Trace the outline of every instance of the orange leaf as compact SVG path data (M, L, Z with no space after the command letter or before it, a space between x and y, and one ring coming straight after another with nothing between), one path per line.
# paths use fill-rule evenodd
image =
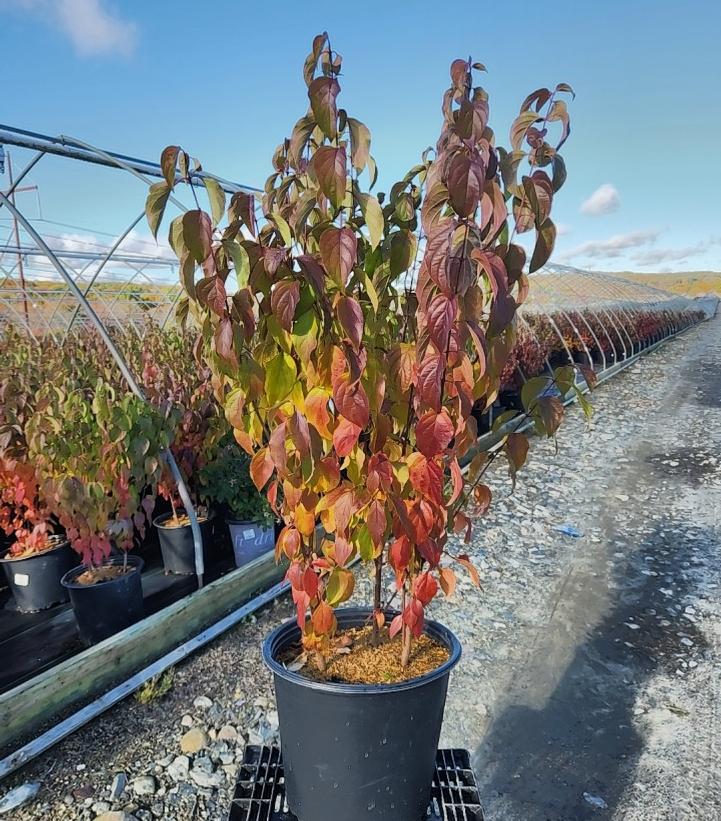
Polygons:
M441 587L446 597L452 596L456 588L457 580L455 573L451 568L445 567L439 569L439 578Z
M312 614L312 623L314 632L320 635L324 635L332 632L336 621L332 608L326 602L321 601Z
M275 470L275 466L269 452L268 448L263 448L254 454L251 460L249 469L250 475L258 491L261 491L265 486Z

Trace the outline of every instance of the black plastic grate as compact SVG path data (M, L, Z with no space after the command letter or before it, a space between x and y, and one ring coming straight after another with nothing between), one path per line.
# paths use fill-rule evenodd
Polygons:
M249 745L246 749L229 815L228 821L294 821L294 816L289 813L285 799L285 788L280 749L276 747ZM438 750L430 803L427 813L427 821L483 821L483 815L474 773L471 769L469 751L457 749Z

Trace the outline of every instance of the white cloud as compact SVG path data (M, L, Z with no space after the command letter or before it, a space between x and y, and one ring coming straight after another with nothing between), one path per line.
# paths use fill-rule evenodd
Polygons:
M592 216L601 216L616 211L620 206L620 198L618 190L611 184L607 183L602 185L586 200L582 204L580 209L581 213Z
M677 248L660 248L650 249L633 255L633 260L638 264L642 266L657 265L665 263L682 261L705 254L712 246L721 244L720 239L715 237L710 239L696 243L693 245Z
M596 240L585 242L558 255L558 261L567 261L579 257L602 258L610 258L622 256L626 251L655 242L661 232L657 230L640 230L616 235L604 240Z
M60 28L72 43L77 54L81 56L96 56L113 55L130 56L134 52L137 40L137 27L135 23L123 19L114 12L107 0L0 0L0 8L9 7L32 12L45 21Z
M557 236L564 236L570 234L572 230L570 225L563 223L557 223L556 226Z

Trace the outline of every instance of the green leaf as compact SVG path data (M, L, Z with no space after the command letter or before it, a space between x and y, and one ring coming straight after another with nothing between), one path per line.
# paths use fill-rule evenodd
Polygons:
M174 219L172 221L169 227L168 240L171 247L178 258L181 259L186 248L183 236L182 214Z
M250 263L248 254L246 250L240 243L233 241L226 241L223 244L232 260L235 271L238 288L241 289L247 286L250 273Z
M374 311L377 315L379 306L379 297L373 282L365 271L362 274L364 285Z
M243 428L244 424L243 413L246 398L245 393L241 388L237 387L230 392L226 398L224 408L224 415L230 425L235 428Z
M417 238L415 234L409 230L401 230L391 235L390 270L392 276L397 276L407 270L413 262L417 246Z
M276 226L286 247L290 246L292 243L292 236L290 228L286 221L277 210L274 210L270 216L270 218Z
M145 208L148 224L153 235L157 240L157 235L170 194L170 188L166 181L161 181L150 186L146 202Z
M292 357L285 353L279 353L266 366L265 388L267 401L270 406L277 405L286 399L291 392L296 382L297 372L295 362Z
M213 226L217 226L222 219L225 212L225 208L226 200L224 191L218 182L212 178L204 177L203 182L207 191L211 209L212 220Z
M539 115L533 111L523 111L513 122L510 133L510 140L514 151L518 151L521 147L524 138L530 127L539 119Z
M521 390L521 399L524 407L527 411L530 410L538 398L544 391L548 389L550 382L549 378L544 376L537 376L526 381Z
M369 156L371 141L371 135L369 130L365 124L358 120L353 118L348 118L348 125L350 130L351 146L351 162L353 167L359 174L363 171L367 164Z
M382 209L376 197L369 194L362 194L358 197L362 214L369 232L371 246L374 250L379 244L383 236L384 224L384 218Z
M551 255L555 244L556 234L556 228L553 222L548 217L538 229L536 242L530 264L529 270L530 274L542 267L547 262Z
M331 607L335 607L348 600L352 595L355 583L355 578L352 571L339 567L335 567L331 573L326 583L326 600Z

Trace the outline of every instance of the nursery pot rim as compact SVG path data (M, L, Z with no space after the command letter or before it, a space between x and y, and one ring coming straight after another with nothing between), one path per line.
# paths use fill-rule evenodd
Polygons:
M37 557L45 556L55 551L68 546L70 541L67 539L63 539L63 540L52 545L51 547L39 552L34 552L27 555L19 556L10 556L9 553L12 548L8 548L1 553L0 554L0 563L10 563L14 562L27 561Z
M100 588L106 585L114 584L123 578L123 576L98 582L92 585L87 585L78 583L75 578L87 570L92 569L92 566L81 564L68 571L61 579L61 585L66 588L83 590ZM125 576L131 576L134 572L141 573L145 563L141 556L129 555L126 557L113 557L102 562L98 567L121 565L127 561L127 565L132 567L131 571Z
M174 516L172 512L169 512L158 515L153 519L152 523L157 529L177 530L181 530L184 528L191 528L192 524L189 522L185 524L177 526L173 528L166 528L163 523ZM201 525L214 519L214 514L210 512L206 515L199 516L196 512L196 517L198 520L198 524ZM183 511L183 515L187 515L187 511Z
M462 653L461 643L454 633L444 625L437 621L425 619L424 634L442 643L449 650L449 658L441 665L429 672L406 681L383 684L359 684L317 681L306 677L297 672L290 671L275 659L277 652L293 640L299 639L301 631L294 619L287 619L267 635L262 644L263 661L273 674L289 682L315 690L338 694L376 695L382 693L397 693L411 690L447 676L460 660ZM348 620L352 624L354 619L365 621L373 612L371 607L349 607L335 610L340 622ZM385 615L396 616L396 612L390 612Z
M236 525L250 525L267 529L273 529L274 525L271 521L270 525L256 520L246 519L242 519L232 516L224 516L226 523Z

